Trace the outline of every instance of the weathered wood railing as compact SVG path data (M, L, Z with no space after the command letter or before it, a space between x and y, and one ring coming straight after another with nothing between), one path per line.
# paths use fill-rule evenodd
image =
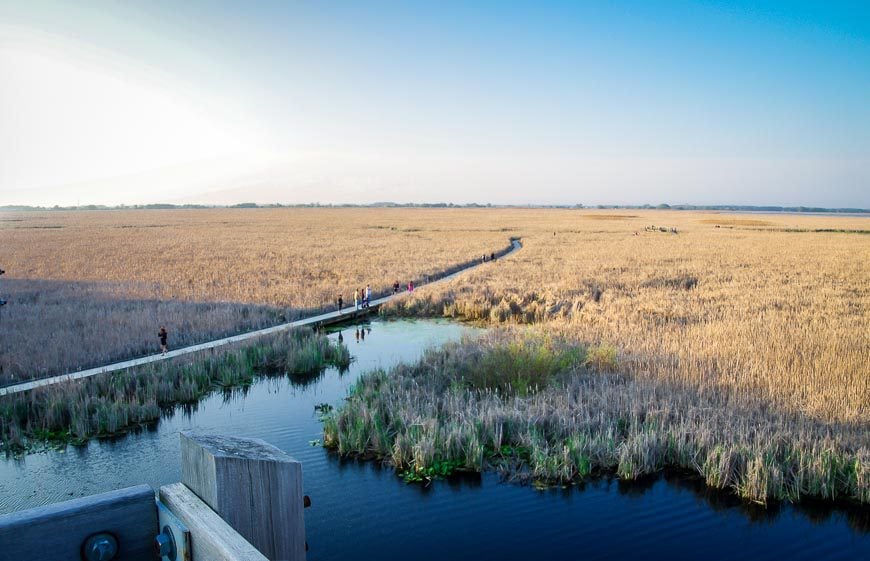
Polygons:
M0 516L0 560L47 559L57 561L305 561L305 546L301 464L280 450L261 440L214 436L202 436L181 433L182 482L160 487L157 502L152 487L142 485Z

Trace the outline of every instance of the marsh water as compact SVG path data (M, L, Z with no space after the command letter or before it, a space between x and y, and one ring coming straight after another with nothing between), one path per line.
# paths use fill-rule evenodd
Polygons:
M804 559L809 560L870 559L870 513L867 508L827 504L750 508L728 494L710 491L700 482L683 476L665 475L630 484L607 478L570 488L541 490L500 481L497 475L465 476L423 485L406 483L392 471L375 463L343 460L311 442L321 439L321 428L314 406L323 403L338 405L358 376L364 371L416 359L426 347L476 333L474 329L452 323L429 321L376 322L344 328L340 333L355 359L349 371L328 370L310 380L262 379L243 392L214 393L192 410L178 409L151 428L111 440L94 441L84 446L31 454L22 458L0 460L0 514L141 483L155 487L180 480L179 432L183 430L261 438L285 450L303 463L304 489L314 504L304 512L310 560L343 559L577 559Z

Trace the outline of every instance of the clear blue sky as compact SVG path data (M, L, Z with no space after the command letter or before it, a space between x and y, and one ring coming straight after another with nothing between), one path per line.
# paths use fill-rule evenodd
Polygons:
M0 2L0 204L41 204L177 202L402 202L763 204L870 207L870 2L333 2L151 2Z

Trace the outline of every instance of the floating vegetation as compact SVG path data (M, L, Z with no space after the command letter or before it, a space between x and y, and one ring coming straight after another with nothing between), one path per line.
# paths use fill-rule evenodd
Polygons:
M189 357L154 363L140 367L0 397L0 450L13 453L51 444L82 443L93 437L118 434L158 420L163 412L179 404L195 403L216 389L229 390L250 385L257 376L287 375L295 381L302 381L328 366L347 367L352 359L346 346L334 343L308 329L295 329L264 338L251 345L227 349L217 353L206 351Z
M460 471L496 470L511 479L542 484L571 484L606 472L628 481L672 467L697 473L712 487L730 490L749 501L766 504L769 499L796 501L806 497L870 502L870 455L865 428L857 424L832 425L782 410L749 395L740 400L686 386L635 378L614 371L616 348L605 346L584 348L531 332L499 330L477 341L452 344L425 353L419 363L366 373L356 384L342 407L323 415L323 445L344 455L383 459L394 466L401 477L410 482L427 482Z

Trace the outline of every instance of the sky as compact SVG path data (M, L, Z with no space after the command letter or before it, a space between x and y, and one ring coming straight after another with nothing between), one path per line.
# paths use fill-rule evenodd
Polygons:
M870 208L870 3L863 1L687 1L531 2L492 1L384 2L300 1L250 2L133 0L60 2L0 0L0 204L54 205L180 203L310 203L435 202L513 204L731 204Z

